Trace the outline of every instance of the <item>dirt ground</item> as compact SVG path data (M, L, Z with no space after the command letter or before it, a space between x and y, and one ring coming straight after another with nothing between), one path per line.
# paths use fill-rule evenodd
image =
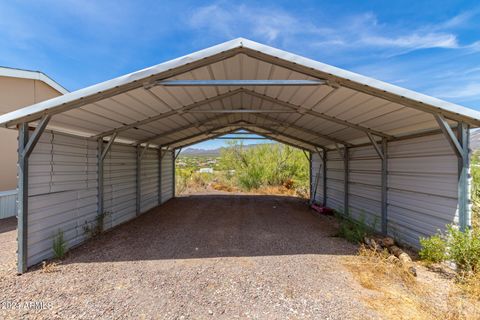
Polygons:
M1 247L0 298L0 318L77 319L196 319L230 319L234 318L273 319L376 319L383 318L364 303L366 297L374 298L376 293L361 287L341 261L356 254L357 247L335 236L335 220L331 217L314 215L305 204L304 200L288 197L240 195L206 195L179 197L73 250L61 264L48 273L37 267L22 276L14 275L14 250L5 255L5 251L12 250L11 242L15 243L15 231L0 232ZM38 307L25 307L25 303L36 302Z
M16 263L16 254L15 256L17 246L16 237L16 227L17 221L15 217L9 218L0 220L0 278L2 275L2 273L6 273L10 271L15 269Z

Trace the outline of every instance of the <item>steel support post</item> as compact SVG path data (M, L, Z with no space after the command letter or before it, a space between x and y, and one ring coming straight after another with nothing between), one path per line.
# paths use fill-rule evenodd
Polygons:
M309 152L309 157L307 158L309 162L309 183L310 189L309 187L310 201L309 203L312 204L314 200L313 197L313 180L312 175L313 177L312 164L312 152Z
M175 170L176 166L175 163L176 161L175 152L173 149L172 154L172 171L173 169L172 176L172 198L176 197L175 196L176 188L176 177Z
M323 181L323 203L322 203L324 207L327 205L327 151L324 147L323 149L322 159L323 163L323 177L322 175Z
M17 239L18 247L17 256L18 254L17 270L18 274L24 273L27 269L27 257L28 225L28 156L24 153L29 138L28 123L22 123L19 125L18 146L18 205L17 210L18 228Z
M18 144L18 184L17 207L18 230L17 235L18 250L17 251L17 270L18 274L22 274L27 270L28 264L28 202L29 195L28 194L29 158L52 116L44 115L40 120L31 136L30 137L28 123L26 122L19 124Z
M469 125L463 122L458 122L456 135L452 129L446 119L440 114L435 114L435 118L441 129L445 137L450 144L458 159L458 183L457 187L458 191L458 204L459 226L462 231L472 226L471 225L470 201L469 178Z
M98 142L97 147L97 194L98 198L97 213L98 215L102 215L104 211L104 157L102 156L104 151L104 145L103 138L100 138L96 141Z
M343 153L344 159L344 211L345 215L349 215L349 149L348 147L344 147L344 155Z
M460 230L464 231L471 227L470 197L469 182L469 126L463 122L459 122L457 129L457 133L458 141L461 147L461 155L458 159L458 197L459 219Z
M137 148L136 169L136 216L140 215L141 205L141 166L142 154L142 150L140 145L138 145Z
M381 153L382 154L381 161L382 161L381 168L381 209L382 233L387 234L388 232L388 143L386 138L382 138L382 142Z
M158 153L158 205L162 204L161 203L161 198L162 192L161 192L162 174L162 150L162 146L159 146Z

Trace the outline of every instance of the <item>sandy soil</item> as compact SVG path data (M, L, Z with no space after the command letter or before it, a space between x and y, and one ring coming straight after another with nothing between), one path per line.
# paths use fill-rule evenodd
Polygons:
M36 268L21 276L15 276L13 267L7 262L8 275L3 276L0 286L0 318L24 318L53 319L68 318L91 319L95 317L107 319L143 318L148 319L248 318L263 319L362 319L377 318L376 314L365 307L358 296L370 294L353 280L340 261L344 256L356 254L356 247L333 235L332 218L314 216L302 200L285 197L263 196L191 196L177 198L135 220L105 234L76 249L50 274ZM12 238L12 231L0 234ZM24 305L35 301L36 305Z
M5 274L14 272L16 265L16 248L17 250L16 233L17 221L15 217L11 218L5 219L0 219L0 278Z

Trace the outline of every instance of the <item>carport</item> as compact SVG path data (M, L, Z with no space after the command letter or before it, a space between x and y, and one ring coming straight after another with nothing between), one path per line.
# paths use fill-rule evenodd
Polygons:
M175 158L180 148L239 130L246 130L309 151L313 201L331 207L356 219L364 219L379 231L407 244L418 246L418 237L435 233L449 223L456 223L462 228L470 227L469 192L469 129L480 125L479 112L244 39L239 38L216 46L15 111L0 117L0 126L19 130L18 201L18 273L52 256L52 239L61 229L70 248L86 241L85 226L94 224L98 214L110 212L104 229L113 228L175 197Z

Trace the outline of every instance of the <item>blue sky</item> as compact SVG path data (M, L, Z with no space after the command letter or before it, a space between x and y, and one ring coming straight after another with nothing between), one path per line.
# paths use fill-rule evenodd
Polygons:
M155 64L240 36L312 58L330 64L450 101L480 110L480 4L476 1L234 1L76 1L70 0L56 1L39 0L35 1L0 1L0 65L43 71L71 91Z

